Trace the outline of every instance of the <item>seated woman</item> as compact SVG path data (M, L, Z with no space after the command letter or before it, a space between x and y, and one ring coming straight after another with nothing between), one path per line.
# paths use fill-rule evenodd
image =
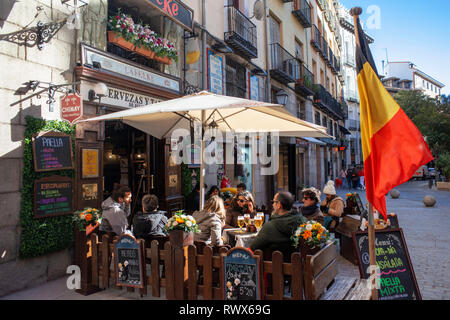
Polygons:
M307 220L311 221L313 220L320 223L320 224L324 225L324 216L319 208L321 192L312 186L311 188L303 189L302 191L303 197L302 202L303 200L304 206L300 208L300 212Z
M324 227L330 230L336 228L338 223L339 223L339 219L342 215L344 210L344 200L340 197L336 195L336 191L334 186L334 182L330 180L324 188L323 193L327 196L322 203L320 208L323 213L325 217L325 223Z
M207 200L213 196L217 195L217 197L220 193L220 191L218 187L214 185L209 189L209 190L206 195L206 200Z
M206 201L205 205L203 210L194 212L193 216L197 223L198 227L201 232L194 234L194 241L204 241L208 244L211 244L213 246L218 246L223 245L222 236L222 228L225 222L225 209L223 201L219 196L215 195Z
M256 214L255 205L253 197L251 193L247 191L243 191L238 193L233 199L229 208L227 209L224 229L233 228L237 228L238 226L237 219L238 221L238 216L241 216L245 214L249 214L252 219Z
M166 232L164 231L164 227L167 223L168 219L165 214L165 211L158 211L158 198L154 195L146 194L142 199L142 212L138 212L135 216L133 220L133 232L136 238L150 239L154 236L167 236Z

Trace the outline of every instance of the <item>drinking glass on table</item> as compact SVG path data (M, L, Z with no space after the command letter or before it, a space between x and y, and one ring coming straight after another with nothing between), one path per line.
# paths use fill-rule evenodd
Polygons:
M244 221L247 227L250 223L250 214L244 214Z
M243 232L242 229L242 228L245 224L244 216L238 216L237 221L238 226L239 226L241 234Z
M262 216L258 215L254 217L254 223L256 227L258 232L259 232L262 226L263 221Z

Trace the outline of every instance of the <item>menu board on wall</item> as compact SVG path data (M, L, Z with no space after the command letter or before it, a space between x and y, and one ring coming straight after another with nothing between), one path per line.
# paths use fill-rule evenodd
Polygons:
M261 299L260 272L260 261L258 256L254 256L251 251L245 248L240 248L236 247L228 251L226 255L222 255L221 258L223 268L223 272L221 275L221 287L224 288L222 293L224 300L257 300Z
M37 134L32 138L33 156L35 171L40 172L58 170L74 169L72 151L72 144L70 135L54 131L50 131Z
M223 69L223 56L218 55L208 48L207 50L208 54L207 53L208 59L208 88L211 93L222 95L224 94L224 83L223 78L224 74Z
M35 181L34 194L34 218L40 218L56 216L68 214L73 214L73 181L71 178L59 176L52 176Z
M402 229L388 229L375 232L375 245L376 261L380 274L378 296L378 300L420 300L421 296L403 234ZM365 279L370 279L370 264L368 232L357 232L353 234L354 248L357 256L361 277Z

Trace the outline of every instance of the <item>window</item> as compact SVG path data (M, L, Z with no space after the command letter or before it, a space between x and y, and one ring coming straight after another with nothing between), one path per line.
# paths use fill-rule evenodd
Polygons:
M317 64L315 60L313 58L312 63L312 70L314 77L314 83L318 83L317 70Z
M315 116L315 124L320 125L321 125L321 117L320 113L316 111Z
M425 83L427 84L427 89L429 89L429 82Z
M304 61L303 56L303 43L297 39L296 40L295 44L295 48L296 58L297 58L303 62Z
M423 80L423 88L425 88L425 80Z

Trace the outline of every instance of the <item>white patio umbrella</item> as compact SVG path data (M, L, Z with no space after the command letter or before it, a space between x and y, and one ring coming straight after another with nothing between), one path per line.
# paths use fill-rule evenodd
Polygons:
M289 137L329 137L325 128L299 119L291 114L281 105L233 97L219 95L203 91L198 93L166 101L104 115L80 121L78 122L109 120L121 120L125 123L159 139L171 137L173 130L182 129L190 130L193 121L201 121L204 128L208 128L213 122L215 127L222 132L239 130L252 132L271 131L278 131L280 136ZM204 142L202 138L200 184L201 188L200 203L200 208L203 208L204 164L203 158Z

